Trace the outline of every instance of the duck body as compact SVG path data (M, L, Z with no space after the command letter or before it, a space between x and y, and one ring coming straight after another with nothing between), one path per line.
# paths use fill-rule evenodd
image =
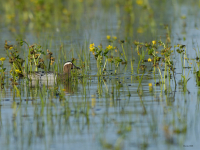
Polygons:
M71 61L66 62L63 66L63 73L59 74L55 73L51 71L45 72L47 71L41 71L29 72L29 74L27 76L30 81L31 79L32 84L37 84L39 82L40 85L44 85L42 84L49 85L53 85L58 82L57 81L58 79L61 80L69 80L71 76L71 71L74 69L80 69L80 68L75 66Z
M30 72L28 75L28 79L35 80L55 80L57 78L57 74L53 73L55 72L49 72L51 71L48 72L42 71L39 71L35 72Z

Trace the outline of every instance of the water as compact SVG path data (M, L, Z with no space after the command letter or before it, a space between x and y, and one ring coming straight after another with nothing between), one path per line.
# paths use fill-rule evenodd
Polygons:
M88 0L86 1L68 2L62 6L58 5L61 3L54 4L54 13L44 12L43 21L37 22L37 18L27 21L18 12L15 17L20 18L20 21L7 20L7 22L1 22L1 40L0 45L1 57L6 57L6 52L4 49L4 41L7 40L12 44L16 44L16 38L26 40L30 45L36 43L42 45L44 51L49 48L55 58L55 66L50 69L54 70L57 64L57 72L62 72L62 64L66 61L75 58L76 65L81 67L85 76L70 82L59 82L58 85L34 87L30 87L27 83L27 79L21 79L17 81L18 85L12 86L10 80L11 76L9 72L11 68L7 57L4 65L6 68L6 77L4 89L1 89L0 126L0 145L5 149L53 149L167 149L185 149L187 148L198 149L199 145L198 127L199 121L199 88L196 84L196 72L199 67L195 60L196 56L199 55L198 49L199 29L198 19L199 13L197 2L176 2L166 1L161 4L156 1L148 1L143 7L131 1L108 1L101 1L95 2ZM174 62L175 70L175 80L167 78L166 86L167 92L163 84L156 85L161 79L159 70L153 67L152 63L146 62L142 63L134 45L134 41L145 42L150 42L161 39L164 43L168 40L166 35L167 31L162 25L168 24L170 33L170 37L173 53L171 58ZM101 77L97 76L98 69L96 60L89 50L89 44L93 43L97 46L102 44L103 48L112 44L118 48L113 57L121 56L117 52L123 53L120 40L125 40L124 47L128 61L127 65L121 63L115 71L115 66L108 63L106 68L107 72L107 76ZM183 68L184 62L183 55L177 53L174 46L178 44L186 45L186 56L190 59L185 59L185 67L191 66L191 68ZM19 53L23 57L28 55L27 46L23 46ZM107 35L116 36L117 40L110 44L106 37ZM34 7L22 11L22 5L18 5L15 9L24 14ZM5 19L10 14L2 7L1 15ZM59 12L67 13L63 6L72 13L69 18ZM183 76L189 79L186 86L183 83ZM140 65L147 65L146 70L138 69ZM0 2L7 6L12 5L8 2ZM164 71L160 64L162 75L164 78ZM149 57L147 52L144 59L147 60ZM32 15L38 15L33 10ZM50 15L52 19L47 19Z

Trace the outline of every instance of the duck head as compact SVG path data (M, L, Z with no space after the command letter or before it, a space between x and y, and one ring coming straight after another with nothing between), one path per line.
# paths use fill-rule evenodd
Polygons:
M71 71L74 69L80 69L80 68L75 66L71 61L69 61L65 63L63 67L63 73L66 74L71 75Z

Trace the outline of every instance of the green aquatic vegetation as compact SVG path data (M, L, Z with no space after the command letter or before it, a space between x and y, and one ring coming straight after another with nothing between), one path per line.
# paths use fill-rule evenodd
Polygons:
M137 70L138 75L139 73L139 69L143 70L143 74L144 72L144 70L148 67L145 65L141 65L141 63L144 63L144 59L146 54L146 52L144 51L142 46L137 45L136 48L137 53L139 57L139 60Z
M24 76L23 75L23 66L22 68L24 61L25 60L21 58L18 53L20 52L17 50L17 46L9 45L6 40L5 43L4 47L6 51L7 55L7 56L9 59L9 63L11 64L11 68L10 73L12 77L11 82L12 80L12 85L17 85L17 82L16 82L19 78L20 77Z
M160 78L162 82L163 86L164 84L164 88L166 91L166 85L165 87L166 81L166 76L170 76L171 73L169 72L173 72L173 76L174 74L174 67L173 62L171 59L171 55L173 54L173 50L171 50L171 46L168 46L168 43L165 43L160 40L157 43L156 41L152 41L152 43L142 43L135 41L134 43L136 46L136 50L140 58L138 65L139 65L142 60L144 63L144 60L146 56L146 52L147 52L148 52L148 60L147 62L151 64L152 61L152 67L157 68L159 72ZM163 68L164 70L164 75L162 75L161 68ZM164 69L163 67L163 62L164 63ZM145 49L146 47L146 51L145 51L144 47ZM143 66L145 66L144 64ZM157 44L158 43L158 46ZM175 81L175 78L174 79Z
M19 42L18 40L18 45L12 46L14 45L8 45L6 40L4 48L5 47L7 55L9 58L9 63L11 64L11 68L10 73L14 80L15 82L18 77L23 77L29 71L38 71L39 68L48 71L52 68L51 67L55 61L55 59L52 55L54 54L47 49L47 54L46 54L41 46L36 44L30 45L26 42L22 40L20 40ZM25 56L24 60L19 54L19 49L23 49L22 48L25 42L26 45L25 50L28 49L28 56ZM48 63L48 65L45 65L45 60L49 60ZM24 64L25 61L29 63L24 65ZM26 59L27 58L29 59Z
M55 58L53 57L53 53L48 50L47 48L46 52L47 50L46 54L45 51L44 51L42 46L37 44L30 45L26 42L25 41L21 41L23 46L23 43L26 43L27 44L29 53L28 54L28 59L29 71L35 70L33 71L38 71L39 68L43 69L47 71L49 71L53 65L55 61ZM48 64L46 66L45 63L46 58L48 60Z
M186 54L186 45L174 45L175 50L176 51L171 50L172 46L170 46L168 42L166 43L165 43L160 40L158 42L154 41L153 40L151 45L151 43L143 43L135 41L134 43L136 46L136 50L139 56L138 69L137 73L139 74L139 68L144 71L147 67L148 66L144 64L140 65L142 61L142 63L147 63L158 70L158 73L160 76L161 83L164 85L164 89L166 92L167 88L166 87L168 82L169 86L171 84L171 80L172 78L174 79L175 87L176 89L175 69L173 59L171 58L174 54L176 52L181 55L182 61L182 66L183 72L181 76L181 80L183 87L185 92L187 88L187 83L189 80L189 71L187 77L185 74L185 69L189 68L190 69L191 68L191 64ZM199 72L197 72L196 75L197 80L195 81L199 82ZM142 75L139 81L139 83L138 90L141 84L143 75ZM146 57L148 57L148 60L145 60ZM186 65L187 64L190 66L186 67ZM148 55L145 53L148 52ZM154 72L155 74L155 70L154 68ZM168 77L168 81L167 83L167 79ZM146 47L146 51L145 50Z
M4 68L3 62L7 59L5 57L1 57L0 60L1 61L0 68L0 81L1 89L5 88L4 87L5 81L5 72L6 68Z
M28 62L29 67L30 65L30 71L34 70L37 71L38 71L38 68L44 69L45 68L46 70L46 66L44 65L44 61L41 57L41 55L42 55L46 54L42 51L42 47L39 45L32 45L27 47L29 47ZM49 54L50 56L51 58L51 53Z
M166 76L170 76L170 71L174 72L172 71L174 71L173 61L171 60L171 56L173 52L173 50L171 50L171 46L169 47L164 43L161 41L159 41L160 46L164 47L163 48L161 51L161 55L164 56L163 60L165 67L164 74L163 78L164 77L163 81L164 83L164 88L166 91L166 85L165 87L166 80Z
M187 87L187 83L190 79L189 76L189 72L188 70L188 74L186 77L185 69L191 69L191 62L190 64L189 59L186 54L187 53L186 49L186 45L182 45L179 44L174 46L175 48L177 47L176 51L180 54L182 63L182 68L183 72L181 76L181 80L183 87L184 92L186 92ZM186 65L186 61L189 66L187 68Z
M141 77L138 77L139 82L137 92L141 91L140 90L140 87L143 79L144 73L144 71Z
M53 27L57 26L57 22L67 25L71 22L75 20L79 21L84 6L81 1L68 1L64 3L60 0L56 2L52 1L45 0L39 1L41 0L35 0L27 1L21 0L20 3L17 2L13 0L10 0L6 2L2 2L0 5L5 6L0 10L4 12L4 17L6 21L6 23L12 26L12 31L16 32L15 26L20 26L22 27L20 31L24 32L25 27L26 28L30 25L34 30L36 30L41 31L43 27L49 29ZM15 18L18 18L18 21L15 20ZM25 23L31 23L28 25ZM74 16L76 17L71 17Z
M197 52L195 48L194 50L196 51L196 57L197 58L193 59L193 66L195 66L194 69L196 80L197 86L200 86L200 71L199 73L200 66L200 62L199 55L200 55L199 51L199 47L198 46L198 50Z
M5 41L5 46L4 46L8 57L9 59L9 63L11 64L11 68L10 73L11 75L16 77L21 76L23 76L23 66L22 68L24 61L21 57L20 57L18 53L20 52L17 50L17 46L10 45L6 42L8 41Z
M5 57L1 57L0 60L1 61L0 68L0 84L2 89L4 87L5 73L6 68L4 68L3 62L7 59Z
M198 70L196 73L196 81L198 86L200 86L200 72Z
M102 74L106 73L106 67L107 63L110 63L115 65L115 73L116 73L119 66L119 64L124 62L122 58L122 56L118 49L117 48L112 46L113 45L109 45L104 49L101 44L97 47L95 47L94 43L92 44L90 44L89 48L92 53L94 56L97 62L98 75L104 75ZM116 53L118 54L114 54L114 52ZM126 60L125 61L126 63Z

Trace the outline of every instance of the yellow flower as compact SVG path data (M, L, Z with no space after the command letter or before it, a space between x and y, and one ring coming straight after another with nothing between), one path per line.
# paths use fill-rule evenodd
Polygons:
M94 48L90 48L90 51L93 52L94 52Z
M2 57L1 59L0 57L0 61L5 61L6 58Z
M95 45L93 42L91 45L90 43L90 47L94 47Z
M148 62L151 62L152 61L151 58L148 58Z
M135 2L139 5L143 5L143 0L138 0Z
M183 15L182 14L181 19L186 19L186 17L187 16Z
M152 44L155 45L156 43L156 41L152 41Z
M54 61L51 61L50 65L53 65Z
M93 43L89 45L91 46L89 47L91 52L94 52L95 48L95 44Z
M9 50L12 50L13 48L14 47L10 47Z
M115 36L111 37L115 40L118 38Z
M149 87L153 86L152 85L152 83L149 83Z
M152 92L153 90L152 83L149 83L149 92Z
M109 35L107 35L107 39L110 40L111 36Z
M15 71L16 73L20 73L22 72L18 69L16 69Z
M113 49L113 46L109 45L107 47L108 51L109 50Z

